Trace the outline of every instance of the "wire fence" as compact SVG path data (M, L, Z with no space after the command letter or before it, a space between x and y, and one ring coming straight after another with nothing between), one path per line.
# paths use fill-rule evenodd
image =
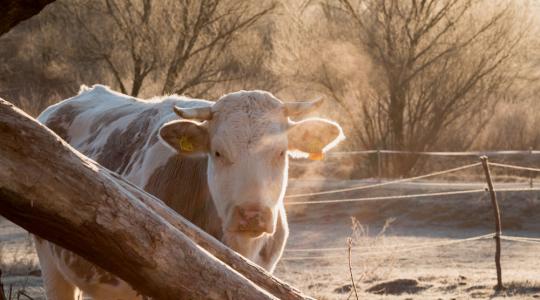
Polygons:
M333 177L345 179L350 178L376 178L380 180L399 177L405 174L412 174L417 175L432 172L433 170L449 168L456 164L474 163L479 156L487 156L500 163L509 163L528 166L534 164L540 167L540 150L529 150L505 151L465 151L459 152L437 151L373 150L331 152L326 155L329 159L324 162L313 164L305 162L293 162L292 177L304 177L309 174L319 177L325 177L330 173ZM507 172L507 179L515 179L519 177L529 177L530 184L535 184L530 173L523 173L527 169L516 169L512 172ZM468 173L468 177L474 177L478 174ZM336 165L341 166L336 169Z
M314 192L294 194L285 196L286 199L291 199L305 197L310 197L322 195L347 192L363 190L399 184L451 173L460 171L480 166L482 163L473 163L445 170L433 172L428 174L379 183L368 185L364 185ZM473 189L454 191L430 193L413 194L407 195L385 196L354 198L317 200L303 201L289 201L284 204L288 206L300 205L323 204L355 202L385 200L397 200L402 199L425 198L447 196L469 194L474 194L486 192L486 188L482 189ZM489 166L501 167L505 168L529 171L536 172L540 172L540 169L507 164L488 162ZM495 189L495 192L508 192L531 191L540 191L540 188L535 188L531 187L525 188L511 187L513 188L507 188Z
M521 150L499 151L466 151L460 152L438 151L415 151L393 150L361 150L359 151L354 151L332 152L327 155L331 157L334 156L357 155L365 155L381 153L382 154L403 154L412 155L435 156L443 156L454 157L458 156L463 157L463 156L474 157L486 156L491 157L519 155L517 156L530 155L540 155L540 150Z
M301 205L324 204L355 202L372 201L391 200L410 199L417 198L428 198L444 196L448 196L468 194L479 193L483 193L486 191L483 189L472 189L468 190L455 191L443 192L431 193L411 194L407 195L385 196L354 198L339 199L323 200L301 201L287 202L284 204L288 206Z
M493 238L496 234L494 233L460 239L456 239L447 241L424 243L400 245L399 247L391 247L395 249L382 248L378 251L376 247L364 247L364 248L372 251L367 252L355 253L355 257L370 256L375 256L379 255L400 253L444 246L467 242ZM325 252L344 251L344 255L329 255L307 256L292 256L284 257L283 260L297 260L320 259L325 259L344 258L347 254L348 248L324 248L316 251L313 249L296 249L286 250L285 253L304 252ZM361 250L363 247L353 247L352 250Z
M531 183L529 187L520 187L494 188L488 167L504 168L514 170L540 173L540 168L535 168L511 164L488 162L486 158L482 158L483 162L467 164L461 166L412 177L371 184L366 184L320 191L294 194L285 196L286 199L306 198L312 198L316 196L379 188L404 183L410 183L418 180L484 166L487 183L485 188L426 193L369 197L295 201L288 201L284 204L288 206L305 205L350 203L354 202L398 200L415 199L428 199L469 194L478 194L490 192L496 215L498 215L498 206L496 198L496 193L511 192L539 192L540 188L533 188ZM354 257L377 256L383 254L394 254L467 242L483 240L492 238L496 238L497 250L496 261L498 269L498 279L500 283L500 264L497 257L500 253L500 240L540 245L540 238L524 237L503 235L499 229L494 233L447 241L410 244L386 245L375 247L351 247L307 248L285 249L286 256L281 259L286 261L327 259L338 258L346 258L349 250L355 251ZM540 151L509 151L487 152L419 152L384 150L369 150L365 151L338 152L333 154L334 156L381 153L394 154L410 154L436 156L473 156L488 155L492 156L503 155L539 155ZM293 254L313 254L317 255L290 255ZM344 253L336 256L336 252ZM323 255L328 252L331 255Z
M380 183L369 185L355 186L347 188L338 189L323 191L290 195L287 195L285 198L289 199L303 197L313 196L327 194L344 192L353 191L363 190L367 189L381 187L401 183L409 182L417 180L441 175L455 172L479 166L482 164L480 163L474 163L454 168L441 171L434 172L418 176L401 179Z
M511 236L501 235L501 239L511 241L519 242L536 244L540 244L540 238L519 237L515 236Z
M494 238L496 234L494 233L460 239L456 239L448 241L404 244L387 246L361 247L352 247L351 250L355 251L365 250L369 250L368 252L354 253L355 257L374 256L392 254L439 247L474 241L490 239ZM340 252L344 253L341 255L324 255L288 256L281 258L286 261L303 260L332 259L338 259L345 258L349 249L348 247L336 247L334 248L303 248L289 249L285 250L285 253L317 253ZM501 239L515 242L519 242L540 245L540 239L538 238L518 237L514 236L500 235Z
M477 236L449 241L430 242L416 243L397 244L374 246L360 246L352 247L352 251L369 250L375 250L379 248L382 250L397 249L401 250L405 249L421 247L437 247L437 246L450 244L492 237L496 234L494 232L489 234L481 235ZM349 247L331 247L327 248L304 248L286 249L285 252L288 253L303 253L326 252L331 252L348 251Z
M506 168L517 170L528 171L536 172L540 172L540 169L536 168L526 167L509 164L497 163L490 162L489 165L492 166Z
M341 203L352 202L375 201L389 200L412 199L431 198L436 197L451 196L469 194L476 194L483 193L487 192L486 189L470 189L468 190L464 190L444 192L429 193L411 194L406 195L384 196L373 197L351 198L340 199L322 200L301 201L287 202L284 204L288 206L301 205L324 204ZM503 188L501 189L495 189L494 192L512 192L535 191L540 191L540 188Z

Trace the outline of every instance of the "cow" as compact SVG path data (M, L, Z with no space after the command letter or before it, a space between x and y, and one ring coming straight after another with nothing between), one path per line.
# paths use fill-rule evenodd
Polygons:
M78 95L51 106L42 113L37 119L78 150L137 186L154 195L180 214L243 256L271 272L281 256L288 236L288 226L283 201L288 179L288 156L320 159L324 153L344 139L343 131L336 122L320 118L310 118L294 122L290 118L299 118L317 108L321 101L284 103L268 92L256 90L234 92L223 96L215 102L174 95L142 100L116 92L103 85L95 85L91 88L83 86ZM124 281L69 251L43 239L34 237L48 299L74 299L84 293L95 299L140 299L140 295Z

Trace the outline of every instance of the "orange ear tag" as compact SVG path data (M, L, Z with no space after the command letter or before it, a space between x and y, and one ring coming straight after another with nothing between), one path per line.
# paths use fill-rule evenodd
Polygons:
M309 155L309 159L312 160L323 160L324 158L324 154L322 152L318 152L316 153L310 153Z
M322 151L321 150L324 146L324 145L321 140L312 138L309 139L312 141L307 144L307 152L309 152L309 159L312 160L320 160L324 159L324 155Z
M194 149L194 147L189 138L185 136L181 136L179 141L180 147L181 150L187 152L192 152Z

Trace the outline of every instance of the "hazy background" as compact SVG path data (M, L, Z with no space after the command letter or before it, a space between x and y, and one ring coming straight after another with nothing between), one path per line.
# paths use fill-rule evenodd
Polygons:
M21 24L0 39L0 95L36 117L46 106L76 94L81 84L102 83L124 93L143 98L175 93L214 101L225 93L241 89L266 89L286 101L303 100L323 96L327 101L319 114L336 119L344 127L348 138L341 150L382 149L430 151L498 150L540 148L540 100L540 60L539 1L515 0L403 0L332 0L258 1L220 0L197 1L103 0L90 1L72 0L53 3L37 16ZM425 164L412 157L386 158L384 168L388 176L399 176L420 171ZM373 169L374 161L368 158L362 168Z
M291 165L287 195L370 185L380 179L424 174L479 161L477 156L432 156L380 154L338 155L337 151L376 149L423 151L540 150L540 0L223 0L58 0L36 16L24 22L0 38L0 95L36 117L47 106L77 94L81 84L103 83L119 91L142 98L174 93L214 100L224 94L241 89L264 89L287 101L326 98L323 108L314 114L338 120L349 137L323 161L295 160ZM493 239L489 238L465 243L465 239L493 232L493 214L488 193L455 194L451 192L485 188L484 170L477 167L433 178L319 196L286 199L290 235L285 253L276 270L276 275L318 299L353 299L350 274L354 273L361 298L374 299L383 284L394 289L383 299L500 299L540 298L538 235L540 231L540 195L535 189L498 193L504 236L529 237L537 242L503 240L502 247L503 280L507 288L502 294L494 291ZM0 216L0 267L4 286L28 292L35 299L43 299L44 293L37 257L29 234ZM538 187L537 173L492 167L497 189ZM540 155L489 156L491 162L509 162L523 166L540 168ZM346 251L310 251L345 246L349 236L358 250L352 253L350 271ZM359 199L355 202L291 205L294 201ZM450 192L447 196L412 197L419 194ZM411 196L362 202L362 198Z

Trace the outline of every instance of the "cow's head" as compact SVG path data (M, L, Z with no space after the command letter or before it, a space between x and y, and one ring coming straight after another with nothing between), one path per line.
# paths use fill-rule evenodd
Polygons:
M240 91L223 96L210 107L186 108L174 107L175 112L183 119L167 123L160 130L160 135L163 141L183 155L208 155L208 183L218 214L222 220L225 236L258 237L265 233L273 233L276 225L278 207L282 204L287 182L288 153L293 157L309 157L313 159L321 159L324 153L344 138L341 127L333 121L317 118L310 118L297 122L291 121L288 117L299 117L317 108L322 101L283 103L268 92L258 91Z

